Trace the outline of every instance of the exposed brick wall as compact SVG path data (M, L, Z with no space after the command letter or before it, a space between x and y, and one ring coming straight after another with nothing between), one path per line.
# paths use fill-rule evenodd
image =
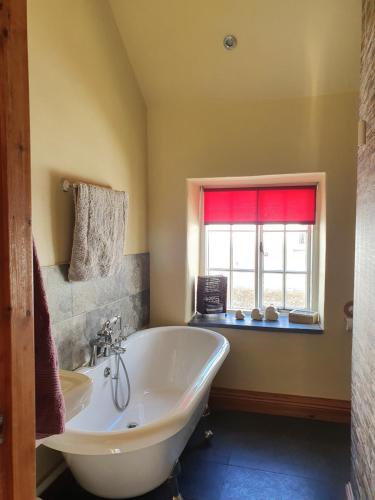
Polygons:
M361 67L360 118L366 122L366 144L359 146L358 155L357 221L356 236L356 272L354 302L355 306L354 321L352 379L352 485L355 497L359 500L375 500L375 0L363 0L363 25Z

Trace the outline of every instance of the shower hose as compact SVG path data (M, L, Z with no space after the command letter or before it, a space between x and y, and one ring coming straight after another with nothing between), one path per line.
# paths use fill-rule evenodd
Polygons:
M128 373L123 359L122 358L122 352L117 351L116 354L116 375L111 379L115 381L115 388L113 392L113 400L116 407L119 411L124 411L127 407L129 405L131 393L130 383ZM128 392L126 402L122 405L119 401L119 396L120 374L120 365L121 365L125 374Z

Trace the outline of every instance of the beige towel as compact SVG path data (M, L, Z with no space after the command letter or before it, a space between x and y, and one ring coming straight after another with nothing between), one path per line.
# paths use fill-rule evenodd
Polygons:
M128 197L127 193L80 183L74 191L75 213L75 222L72 253L69 271L69 281L83 281L112 275L119 270L124 252L124 244L126 228L128 203Z

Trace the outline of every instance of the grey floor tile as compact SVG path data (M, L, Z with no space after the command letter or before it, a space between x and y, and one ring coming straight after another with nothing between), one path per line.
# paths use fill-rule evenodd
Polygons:
M194 460L191 456L182 462L182 474L179 482L182 494L184 497L205 500L219 500L223 488L227 466L219 463Z
M229 466L226 474L226 478L220 500L324 500L342 500L340 493L328 483L311 479L251 469Z
M223 464L228 464L234 446L237 438L237 434L233 432L219 430L215 431L212 439L208 441L203 437L206 430L211 430L212 426L209 420L203 419L192 436L183 454L182 459L188 458L196 460L201 460L211 462L215 462Z
M302 441L297 438L287 437L272 434L268 436L243 436L243 440L233 448L229 461L230 465L238 466L286 474L291 474L314 479L349 481L349 456L347 447L344 453L330 445L319 442Z
M321 439L313 440L307 436L302 436L298 433L294 434L278 431L277 427L270 430L263 429L258 432L243 433L242 439L237 439L233 447L229 462L230 465L245 467L274 472L301 476L314 479L331 480L331 479L345 481L349 480L349 444L343 445L328 443Z

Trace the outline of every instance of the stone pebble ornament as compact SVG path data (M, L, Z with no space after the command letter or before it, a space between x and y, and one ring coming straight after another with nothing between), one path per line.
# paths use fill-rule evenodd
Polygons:
M235 312L235 316L236 320L243 320L245 319L245 315L242 310L238 310Z
M266 321L277 321L279 318L279 314L275 307L273 306L268 306L265 310L265 316L264 316Z
M253 308L251 314L251 318L254 320L261 321L263 319L263 315L258 308Z

